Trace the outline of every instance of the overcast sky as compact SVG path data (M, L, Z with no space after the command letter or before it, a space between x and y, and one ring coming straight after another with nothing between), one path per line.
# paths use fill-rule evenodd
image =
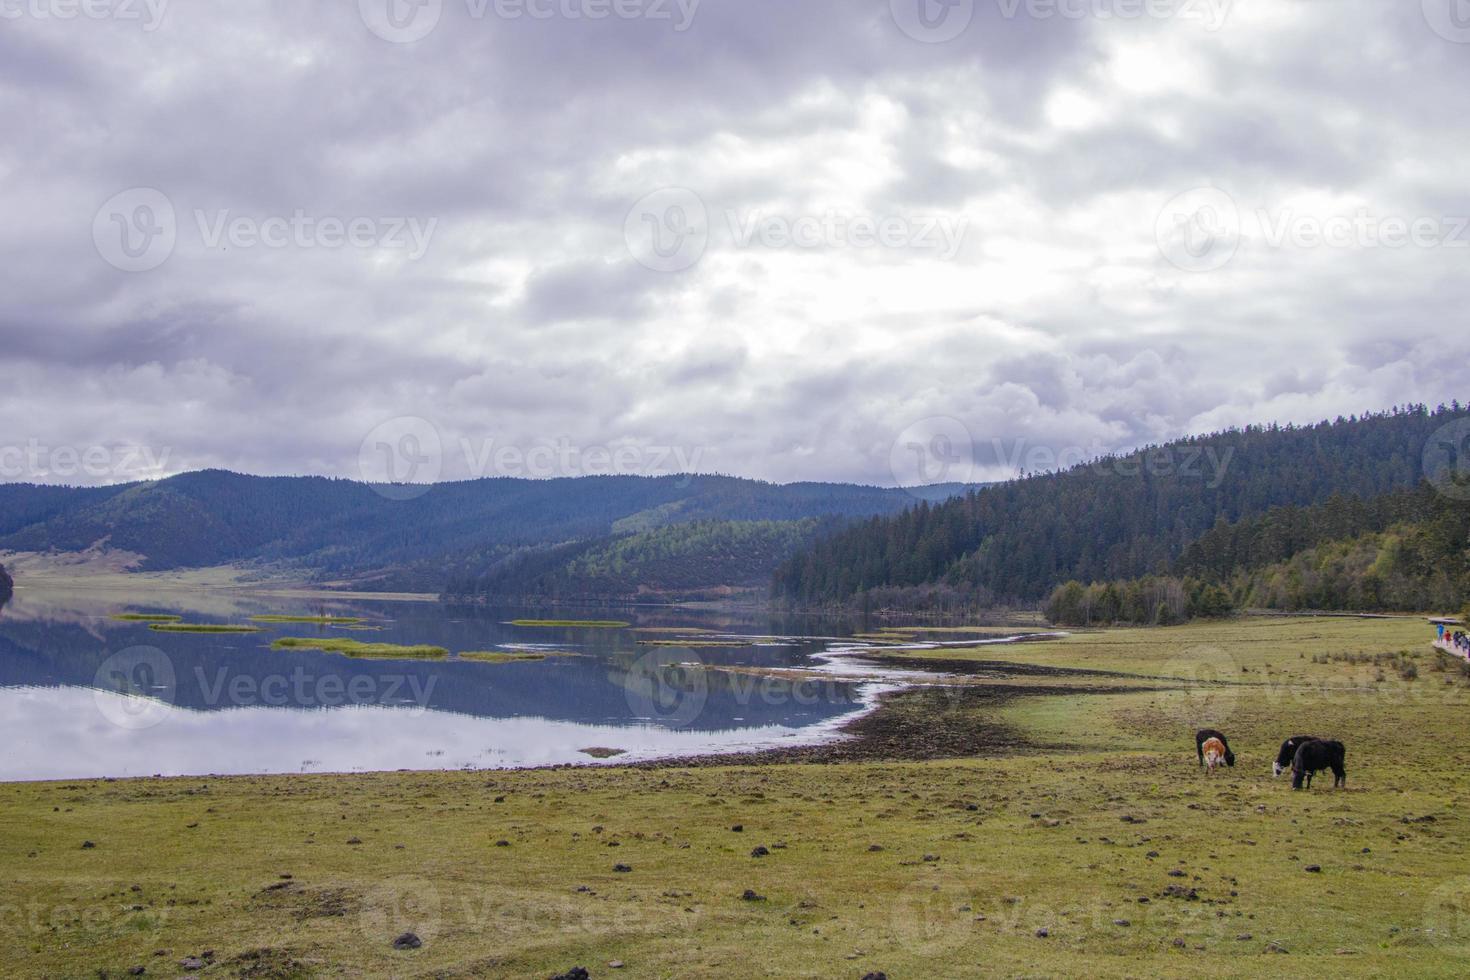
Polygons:
M1298 421L1465 396L1470 272L1464 95L1470 88L1470 17L1456 20L1454 0L780 0L191 0L0 0L0 479L95 483L215 466L253 473L429 478L696 470L772 479L905 483L1007 476L1015 467L1255 421Z

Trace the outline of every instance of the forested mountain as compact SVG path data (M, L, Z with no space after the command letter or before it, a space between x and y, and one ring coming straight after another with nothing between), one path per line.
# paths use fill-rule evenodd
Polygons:
M528 549L494 566L483 575L452 581L446 591L459 598L509 598L529 596L557 599L613 599L644 595L666 598L700 598L738 589L765 594L774 567L822 534L841 526L841 518L809 518L797 521L708 521L666 526L633 534L540 549Z
M1043 609L1052 621L1064 625L1174 622L1197 616L1217 616L1239 609L1395 611L1456 610L1470 597L1470 502L1442 493L1426 482L1409 491L1397 491L1366 500L1337 495L1313 507L1283 507L1228 525L1221 522L1191 545L1167 576L1089 583L1070 581L1055 588Z
M899 511L915 498L905 491L838 484L779 485L720 476L600 477L538 481L505 478L438 484L407 500L389 489L342 479L246 476L222 471L199 471L159 481L100 488L66 488L24 485L0 485L0 550L77 552L99 545L144 556L140 570L160 570L250 561L285 563L320 574L349 577L366 587L439 590L452 578L476 577L518 551L571 542L587 542L682 523L705 521L798 521L821 517L854 518ZM937 486L924 492L941 498L962 488Z
M1201 574L1228 549L1253 548L1276 561L1350 527L1378 529L1395 520L1395 508L1414 508L1413 498L1374 500L1420 484L1426 440L1443 426L1470 416L1459 404L1431 411L1420 406L1306 426L1256 426L1198 436L1052 473L983 488L942 504L916 506L900 515L872 518L816 543L778 569L773 588L778 599L805 605L858 602L879 593L890 603L906 589L925 596L940 588L978 599L1036 601L1066 581L1101 582L1169 574L1182 559ZM1290 511L1279 511L1259 525L1233 525L1276 509L1319 505L1308 528Z

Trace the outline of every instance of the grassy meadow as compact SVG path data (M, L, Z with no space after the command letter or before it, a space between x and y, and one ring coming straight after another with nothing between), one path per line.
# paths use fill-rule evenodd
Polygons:
M1422 619L1255 619L1163 629L1083 632L1061 641L930 652L939 659L1006 660L1134 675L1066 676L1067 694L1027 677L1010 682L1017 696L999 703L898 699L888 708L914 722L1005 730L1011 737L999 754L934 761L667 767L70 782L0 785L0 909L9 939L5 974L50 977L143 976L300 977L551 977L580 965L594 977L791 977L1154 976L1465 976L1470 959L1470 679L1430 647ZM1338 737L1347 743L1347 787L1295 793L1269 772L1280 739L1301 732ZM1206 776L1197 766L1192 731L1207 724L1228 732L1238 765ZM394 938L412 930L421 947L395 950Z

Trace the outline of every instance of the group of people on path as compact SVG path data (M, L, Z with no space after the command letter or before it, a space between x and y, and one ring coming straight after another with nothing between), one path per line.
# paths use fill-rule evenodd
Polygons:
M1448 631L1445 623L1436 623L1439 645L1448 647L1459 655L1470 659L1470 636L1463 629Z

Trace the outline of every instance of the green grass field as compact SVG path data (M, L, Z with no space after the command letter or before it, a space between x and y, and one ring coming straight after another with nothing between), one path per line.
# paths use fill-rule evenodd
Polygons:
M6 976L118 977L141 965L150 976L550 977L580 964L599 977L828 977L1119 976L1465 976L1470 963L1470 683L1459 666L1429 650L1424 624L1409 620L1251 619L1225 624L1081 634L1060 642L983 647L958 656L1124 671L1156 680L1097 679L1098 692L1015 698L976 722L1008 727L1031 743L998 757L928 762L68 782L0 785L0 904L8 937ZM1346 741L1348 788L1295 793L1269 772L1280 739L1302 731ZM1197 768L1192 731L1206 724L1229 732L1238 766L1207 776ZM410 929L424 941L418 950L395 951L392 940Z

